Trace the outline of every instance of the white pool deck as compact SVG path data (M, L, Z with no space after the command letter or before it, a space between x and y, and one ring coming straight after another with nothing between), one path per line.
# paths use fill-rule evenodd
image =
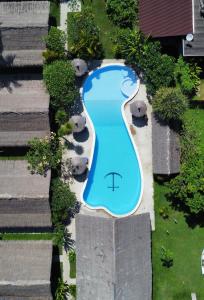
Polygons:
M144 188L141 204L137 210L134 214L139 214L149 212L150 214L152 229L153 231L155 228L154 208L153 193L153 186L152 163L152 140L151 117L151 106L148 101L146 95L146 89L144 84L140 84L139 90L135 98L128 103L125 108L125 112L129 125L132 125L136 132L133 136L140 158L143 172ZM64 161L69 158L75 156L85 156L89 158L90 156L93 140L92 132L90 124L87 118L87 127L89 135L88 139L84 141L75 140L72 134L66 137L69 142L72 148L64 152L63 159ZM132 122L132 117L130 111L129 105L134 99L143 100L147 103L147 113L148 121L145 125L140 122L134 125ZM81 192L84 184L84 180L80 182L72 178L70 185L71 190L75 193L79 202L81 202ZM80 212L84 214L109 216L105 211L101 210L89 209L85 205L81 203L81 207ZM72 232L72 238L75 238L74 218L72 223L69 227L69 231ZM86 116L85 112L82 112L82 115ZM107 64L107 60L103 63ZM115 64L117 62L114 60Z

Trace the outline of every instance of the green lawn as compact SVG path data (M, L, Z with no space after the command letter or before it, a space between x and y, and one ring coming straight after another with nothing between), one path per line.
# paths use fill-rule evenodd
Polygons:
M204 299L204 276L201 275L200 259L202 250L204 247L204 228L198 226L191 228L187 223L183 212L176 211L172 209L165 196L167 189L165 185L155 182L155 203L156 225L156 230L152 235L152 246L153 268L153 300L159 300L163 299L168 300L185 300L190 299L191 292L196 292L198 299ZM185 114L189 117L193 117L196 121L196 127L201 133L201 148L204 153L204 110L191 109ZM172 267L168 269L162 266L160 259L162 245L173 252L174 263ZM168 206L170 211L170 215L169 219L165 220L159 215L159 209L165 206Z
M113 44L111 37L113 37L117 28L109 19L106 13L105 8L105 0L91 0L93 1L88 0L84 0L84 4L83 5L84 7L89 6L91 6L94 14L96 23L100 29L100 39L103 46L105 59L106 58L112 58L114 57Z
M53 239L53 233L37 233L33 234L29 233L3 233L5 234L0 234L0 238L3 240L49 240Z

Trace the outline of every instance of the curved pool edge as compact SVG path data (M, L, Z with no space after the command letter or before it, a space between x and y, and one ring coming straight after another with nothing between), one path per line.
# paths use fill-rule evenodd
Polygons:
M128 213L124 214L120 214L120 215L112 213L110 210L103 206L100 206L94 207L87 204L83 197L84 192L87 184L88 179L88 175L84 182L82 190L80 194L80 199L82 203L83 204L88 208L92 210L98 210L102 209L109 214L114 217L121 218L129 216L136 212L136 211L139 207L141 203L143 192L144 185L143 184L143 175L142 166L137 148L129 127L128 121L125 115L125 107L133 98L138 93L140 85L140 79L138 78L137 82L137 86L134 93L121 105L121 111L124 122L130 139L137 157L140 171L141 179L141 189L139 199L136 206L135 206L133 210ZM94 155L95 145L96 139L96 135L93 123L83 102L83 88L80 88L80 96L81 98L84 111L90 124L91 129L93 137L93 142L91 147L91 151L90 158L88 162L88 171L90 171ZM108 63L96 68L88 73L86 77L87 78L95 71L99 69L101 69L105 67L114 65L123 66L128 66L123 63ZM133 71L134 73L135 71L130 67Z

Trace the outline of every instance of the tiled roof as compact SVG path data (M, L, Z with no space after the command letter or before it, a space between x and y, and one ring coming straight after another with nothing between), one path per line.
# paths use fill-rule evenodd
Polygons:
M139 0L139 25L142 32L147 35L151 35L153 37L182 36L193 31L192 18L192 0Z

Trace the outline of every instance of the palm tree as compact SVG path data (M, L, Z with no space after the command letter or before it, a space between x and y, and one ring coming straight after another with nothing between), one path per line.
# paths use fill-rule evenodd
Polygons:
M69 293L69 286L66 281L65 283L63 280L64 279L59 278L58 280L58 284L57 289L55 293L55 300L66 300L67 297Z

